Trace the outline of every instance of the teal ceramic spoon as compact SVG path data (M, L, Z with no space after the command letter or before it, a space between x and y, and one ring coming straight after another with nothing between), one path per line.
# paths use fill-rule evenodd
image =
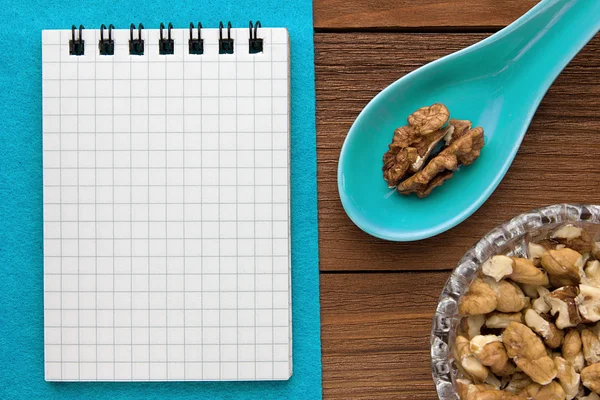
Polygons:
M345 210L354 223L366 232L379 238L396 241L409 241L427 238L447 230L461 222L477 210L496 188L512 162L540 101L554 80L569 62L600 29L600 0L544 0L511 25L479 43L426 65L401 78L379 93L362 111L349 131L341 151L338 168L338 190ZM478 160L455 173L453 178L434 190L430 196L420 199L415 196L402 196L389 189L382 176L382 157L392 137L395 128L406 123L407 116L416 109L437 102L445 103L454 118L472 120L474 126L481 126L485 129L486 143Z

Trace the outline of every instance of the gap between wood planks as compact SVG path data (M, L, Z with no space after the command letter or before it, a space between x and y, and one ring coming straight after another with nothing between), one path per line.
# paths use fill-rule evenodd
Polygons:
M462 27L458 26L454 27L440 26L430 26L426 27L381 27L376 28L372 27L356 28L315 28L313 32L317 34L322 33L338 34L357 33L451 33L449 34L455 33L459 34L464 33L495 33L502 29L502 28L492 26Z
M320 272L321 274L336 275L341 275L348 274L346 275L367 274L396 274L400 272L405 273L440 273L447 274L453 269L451 268L447 269L437 270L428 270L420 269L422 270L413 269L391 270L328 270L321 270Z

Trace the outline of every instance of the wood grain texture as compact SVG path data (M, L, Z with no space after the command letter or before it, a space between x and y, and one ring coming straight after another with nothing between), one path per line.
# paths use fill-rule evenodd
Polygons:
M536 4L538 0L422 0L418 1L412 0L315 0L313 4L314 24L315 29L360 29L369 28L380 29L411 28L438 28L451 27L455 29L476 28L496 28L508 25Z
M436 397L429 362L431 321L438 301L439 294L448 276L447 272L416 272L418 273L321 274L321 314L323 369L323 394L325 399L367 399L382 398L405 399L432 399Z
M517 156L503 181L490 198L475 214L456 228L430 239L411 243L394 243L376 239L364 233L351 222L344 212L339 199L336 180L337 162L342 143L354 119L371 98L393 81L426 63L483 39L487 34L324 33L315 35L316 63L318 179L319 201L320 270L418 270L451 269L474 242L492 228L515 215L536 207L562 202L583 203L598 203L600 192L600 162L597 154L600 143L600 114L597 109L600 99L600 36L595 37L561 74L547 94L536 114Z

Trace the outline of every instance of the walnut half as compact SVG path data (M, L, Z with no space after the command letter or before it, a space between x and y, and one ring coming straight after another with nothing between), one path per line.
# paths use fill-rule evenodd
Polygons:
M420 108L408 117L408 125L398 127L394 132L393 140L383 158L383 165L382 169L384 178L390 188L397 188L399 193L404 194L416 193L420 197L425 197L436 187L452 177L454 171L462 165L469 165L478 157L483 144L483 130L480 126L471 130L471 122L467 120L452 120L448 121L450 114L447 108L442 104L437 103L430 106ZM439 153L435 154L437 146L443 139L446 145Z
M471 130L443 150L428 163L423 169L401 183L397 187L398 192L402 194L416 193L420 197L425 197L436 187L452 176L452 172L456 170L462 165L468 165L478 158L481 150L484 144L484 138L483 129L478 127Z

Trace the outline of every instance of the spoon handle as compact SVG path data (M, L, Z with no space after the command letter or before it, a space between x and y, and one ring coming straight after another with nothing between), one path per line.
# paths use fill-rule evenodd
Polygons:
M493 41L501 46L500 53L505 60L510 60L507 68L512 70L512 79L522 80L523 84L543 96L552 83L571 60L596 34L600 29L600 0L542 0L539 4L521 18L502 31L496 33L497 39Z

